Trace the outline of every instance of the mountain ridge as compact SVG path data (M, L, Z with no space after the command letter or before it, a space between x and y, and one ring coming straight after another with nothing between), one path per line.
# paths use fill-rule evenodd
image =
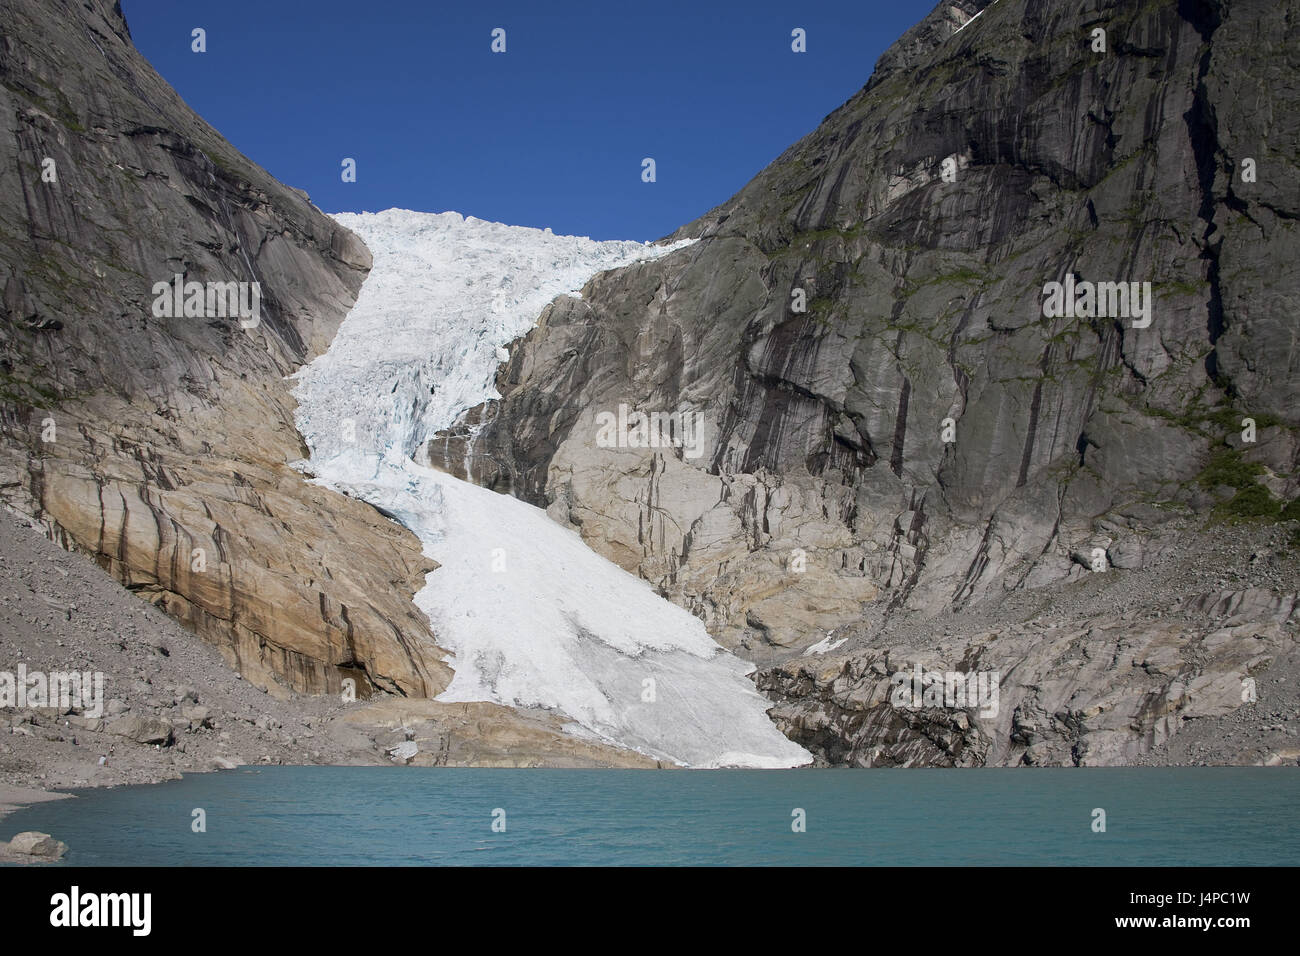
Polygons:
M1284 265L1294 253L1300 196L1294 150L1300 90L1288 70L1297 49L1293 4L1210 3L1050 5L1001 0L994 4L941 5L883 58L866 86L727 201L671 235L701 241L659 261L594 277L580 303L554 302L497 376L501 401L474 410L470 449L439 465L533 502L581 533L590 545L704 619L720 643L770 669L759 676L797 711L801 654L832 636L860 646L853 668L866 667L908 615L932 620L998 603L1009 592L1085 585L1139 571L1191 522L1235 520L1248 541L1264 540L1270 524L1296 518L1300 352L1286 312L1300 290ZM1078 762L1093 732L1092 762L1131 760L1154 740L1147 699L1172 693L1184 712L1234 702L1220 673L1221 702L1184 700L1170 673L1104 704L1124 717L1059 720L1075 697L1105 699L1104 685L1061 686L1039 701L1034 686L1071 659L1067 649L1008 645L1009 661L973 639L925 642L918 633L906 661L1035 670L1018 693L1055 728L1035 760ZM598 447L597 417L622 407L650 412L689 408L707 416L710 444L703 466L671 451ZM1045 290L1072 282L1150 282L1155 316L1051 316ZM886 705L864 731L861 719L818 726L823 752L862 754L900 727ZM956 736L995 753L1013 729L971 726ZM1191 638L1177 673L1207 675L1229 662L1192 661ZM1024 737L1003 759L1022 760L1032 743ZM871 709L880 706L879 681L866 684ZM922 749L905 760L953 760Z
M1144 760L1185 722L1245 711L1242 683L1291 653L1296 631L1295 568L1274 527L1297 516L1300 359L1288 313L1300 279L1288 272L1300 210L1296 2L1062 3L945 1L881 56L865 86L724 203L672 234L701 241L662 258L594 276L578 297L553 300L496 373L498 393L420 448L421 462L539 506L597 551L699 618L719 643L754 663L780 729L829 765L1100 764ZM272 692L336 693L351 678L362 693L434 698L453 674L413 596L435 565L411 532L360 501L309 484L291 465L307 456L286 377L329 346L373 263L359 239L243 157L191 111L136 52L118 3L6 0L0 40L0 138L19 159L16 189L1 193L0 499L219 647L230 665ZM987 720L959 708L902 712L888 703L892 669L1016 674ZM252 325L152 315L150 290L177 275L198 282L260 282L267 315ZM1152 283L1157 309L1146 327L1123 315L1049 316L1043 289L1064 281ZM622 410L703 415L708 454L598 439L600 418ZM1234 519L1252 553L1232 556L1222 581L1199 576L1191 556L1226 553L1201 524ZM1055 611L1022 598L1059 595L1073 626L1048 626ZM1179 567L1188 584L1161 590L1154 569ZM1137 602L1117 616L1096 610L1107 594ZM1136 581L1154 582L1150 601L1136 601Z

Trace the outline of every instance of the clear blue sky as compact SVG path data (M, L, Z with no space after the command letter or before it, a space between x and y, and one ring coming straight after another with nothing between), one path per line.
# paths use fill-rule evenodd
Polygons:
M426 211L452 210L485 219L598 238L657 239L720 203L865 84L880 53L932 8L935 0L868 0L797 3L771 0L450 2L439 0L236 0L198 4L165 0L122 0L135 44L188 103L234 145L286 184L305 189L326 212L378 210L395 206ZM357 160L357 183L341 182L342 158ZM206 29L207 53L191 52L191 29ZM491 53L491 30L506 29L506 53ZM791 52L791 30L806 30L807 53ZM642 158L655 158L657 182L641 182Z

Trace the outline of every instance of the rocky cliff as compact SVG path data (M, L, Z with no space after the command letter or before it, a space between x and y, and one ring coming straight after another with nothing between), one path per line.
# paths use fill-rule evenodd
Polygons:
M549 306L497 374L501 399L473 409L417 453L439 468L531 502L701 619L723 645L756 662L778 726L828 765L929 765L1293 761L1299 576L1295 552L1300 434L1300 356L1289 308L1298 293L1300 2L947 0L887 51L862 90L731 199L669 238L700 241L656 260L605 273ZM265 688L336 692L344 678L407 697L435 696L451 676L412 595L433 567L412 535L365 504L309 483L288 464L306 458L286 377L326 350L372 263L358 238L236 152L186 107L135 50L119 8L105 0L0 0L0 136L13 160L0 173L0 497L220 648L229 664ZM462 735L458 760L479 761L493 726L544 751L556 721L388 701L377 704L401 743ZM157 283L257 283L257 318L157 309ZM1265 735L1249 748L1199 750L1211 733ZM916 696L899 698L898 674L918 674ZM974 700L947 700L969 674Z
M325 349L354 300L371 262L362 242L241 155L189 109L134 48L119 6L107 0L1 0L0 5L0 148L8 158L0 171L0 493L8 507L34 518L60 543L91 554L120 581L219 646L230 664L264 687L336 692L345 676L355 679L362 696L373 686L418 697L438 693L449 677L425 619L409 600L431 566L413 536L366 505L309 484L287 465L307 454L295 429L287 376ZM261 308L255 322L219 314L159 316L154 285L179 275L187 283L258 283Z
M1187 720L1242 706L1243 681L1294 643L1296 570L1271 528L1300 514L1296 503L1300 360L1291 305L1300 298L1299 247L1300 4L1213 0L1154 3L949 0L886 52L865 88L725 203L674 235L701 241L657 261L599 275L574 299L556 300L498 373L501 400L475 409L428 450L432 464L540 505L603 553L703 619L720 642L760 664L782 727L829 763L1131 762ZM1002 672L1002 717L973 722L965 711L876 711L888 674L914 667ZM1135 623L1114 609L1138 579L1157 589L1170 560L1189 583L1196 557L1217 553L1199 537L1221 521L1247 550L1235 594L1155 592L1141 614L1191 613L1184 625ZM1206 611L1263 582L1270 597L1252 596L1227 634ZM977 640L968 624L992 609L1003 615ZM1004 603L1020 591L1037 596L1025 606ZM1078 618L1052 620L1056 600Z

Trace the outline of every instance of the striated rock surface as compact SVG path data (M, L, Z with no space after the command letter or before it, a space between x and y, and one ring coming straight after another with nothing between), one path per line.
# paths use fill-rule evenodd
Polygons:
M293 426L294 405L284 378L326 348L366 276L371 257L360 240L234 150L182 102L134 48L119 6L107 0L3 0L0 22L0 149L9 157L0 174L0 496L9 508L36 519L53 539L94 556L117 579L220 647L231 666L264 687L336 692L349 676L363 695L372 687L413 696L438 693L450 677L424 618L409 600L432 566L412 535L361 503L308 484L286 464L307 454ZM153 286L179 274L188 282L260 282L260 321L251 327L235 317L156 317Z
M1227 528L1207 536L1183 530L1169 535L1152 567L1133 575L1093 576L1051 593L1030 590L1007 597L1000 608L903 622L880 633L847 637L837 653L811 654L773 666L758 677L759 686L779 702L772 716L790 736L818 754L820 762L858 766L1090 766L1180 763L1294 765L1300 725L1300 650L1296 587L1297 562L1280 532L1244 549ZM951 706L952 702L911 698L895 699L895 673L923 671L998 674L999 687L991 706ZM1175 733L1194 743L1175 743Z
M579 300L556 300L498 373L500 400L476 408L429 450L432 464L545 507L595 548L703 619L720 643L759 663L788 733L835 762L974 763L1029 761L1125 762L1173 730L1167 714L1204 705L1209 688L1260 662L1251 645L1274 649L1293 640L1294 625L1263 608L1226 633L1201 623L1185 634L1104 614L999 636L996 654L972 635L889 650L903 622L975 610L1020 589L1051 599L1064 586L1102 589L1151 562L1170 522L1249 518L1237 533L1251 540L1296 508L1300 366L1292 304L1300 299L1300 278L1290 266L1299 247L1300 4L1213 0L1160 4L945 1L882 58L868 85L731 199L673 236L701 241L666 258L594 277ZM878 711L882 674L924 652L938 663L996 664L1020 683L994 728L928 730L914 717ZM1044 286L1058 283L1150 283L1149 314L1106 300L1106 314L1049 316ZM1169 682L1079 666L1088 659L1164 656ZM858 642L851 660L793 663L828 634ZM637 412L700 424L700 437L645 426ZM1040 736L1005 725L1022 704Z

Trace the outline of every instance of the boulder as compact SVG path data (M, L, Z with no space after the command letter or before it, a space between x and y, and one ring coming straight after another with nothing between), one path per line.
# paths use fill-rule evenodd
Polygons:
M211 727L211 715L209 707L198 705L194 705L182 708L182 713L188 722L191 730L198 730L202 728Z
M173 739L173 729L170 723L155 717L127 716L118 719L109 725L108 730L112 733L142 744L169 745Z
M1116 541L1107 551L1107 558L1112 566L1120 569L1135 570L1144 567L1145 550L1141 540L1134 536L1127 536Z
M7 845L7 849L11 853L42 861L55 862L64 855L68 848L66 844L55 839L49 834L33 831L25 831L12 838Z

